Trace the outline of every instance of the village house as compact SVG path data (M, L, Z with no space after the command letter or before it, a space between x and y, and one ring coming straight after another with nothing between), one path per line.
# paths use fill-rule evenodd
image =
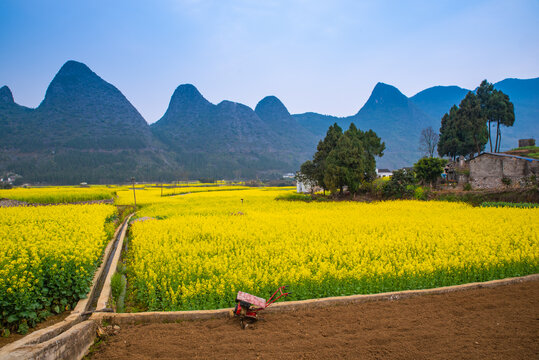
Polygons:
M376 174L378 179L379 178L389 177L393 175L392 171L388 169L376 169Z
M485 152L467 161L469 172L469 177L468 181L473 189L494 189L509 186L526 186L532 178L538 179L539 173L539 160L525 157L501 153L495 153Z

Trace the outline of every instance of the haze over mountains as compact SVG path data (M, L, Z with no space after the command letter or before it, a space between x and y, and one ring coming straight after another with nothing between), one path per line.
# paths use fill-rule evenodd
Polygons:
M335 122L346 130L352 121L362 130L373 129L386 144L385 156L377 160L377 167L393 169L411 165L422 156L417 149L420 131L429 125L439 130L441 117L454 104L458 104L468 91L455 86L429 88L409 98L393 86L381 83L377 84L367 102L354 116L340 117L310 113L291 115L281 101L274 96L264 97L254 109L239 103L225 101L215 104L209 103L192 84L181 85L174 91L167 110L161 119L150 126L120 91L79 62L67 61L49 85L42 103L35 110L15 104L10 88L0 87L0 172L12 171L23 176L23 181L61 184L123 182L128 181L132 176L141 181L195 179L200 177L240 179L260 177L266 178L279 177L283 172L295 172L302 162L312 157L318 141L323 138L328 127ZM529 80L507 79L495 84L496 88L508 94L515 107L516 119L514 128L503 129L502 148L516 147L517 138L537 137L539 130L539 78Z

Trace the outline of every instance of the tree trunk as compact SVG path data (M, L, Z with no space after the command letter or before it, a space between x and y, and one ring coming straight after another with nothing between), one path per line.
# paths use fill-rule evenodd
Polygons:
M488 134L489 138L490 152L492 152L492 148L491 133L491 122L492 121L488 120Z
M496 141L495 145L494 152L497 152L498 144L499 127L499 121L497 122L496 137Z

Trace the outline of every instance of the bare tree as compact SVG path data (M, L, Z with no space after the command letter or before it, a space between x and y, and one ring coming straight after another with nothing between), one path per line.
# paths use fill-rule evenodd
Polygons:
M421 131L420 139L419 144L419 150L423 152L427 157L433 157L438 143L439 137L438 133L434 131L434 129L430 126Z

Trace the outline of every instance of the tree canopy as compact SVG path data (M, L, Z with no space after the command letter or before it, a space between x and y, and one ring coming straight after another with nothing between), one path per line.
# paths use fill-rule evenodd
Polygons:
M364 132L356 127L354 123L343 133L341 128L336 123L328 129L325 139L319 142L312 161L305 162L300 169L301 179L319 185L325 190L329 189L334 192L338 189L341 193L346 185L352 194L356 194L363 182L372 181L376 176L376 165L375 156L383 156L385 145L372 129Z
M443 159L436 158L430 157L424 157L414 164L414 169L416 178L421 182L425 184L434 185L440 176L443 172L444 167L447 161Z
M488 139L488 132L486 124L486 119L481 108L481 103L479 97L470 91L461 102L458 108L455 104L442 118L438 146L438 154L441 156L447 156L454 158L460 155L469 155L483 151Z
M459 155L468 155L483 151L487 142L489 143L490 151L499 152L501 147L501 126L513 126L515 119L514 106L507 95L495 89L493 85L484 79L477 89L476 94L469 92L458 107L454 106L444 116L441 121L440 136L438 147L438 152L441 157L447 155L453 158ZM496 126L494 142L492 138L492 125Z

